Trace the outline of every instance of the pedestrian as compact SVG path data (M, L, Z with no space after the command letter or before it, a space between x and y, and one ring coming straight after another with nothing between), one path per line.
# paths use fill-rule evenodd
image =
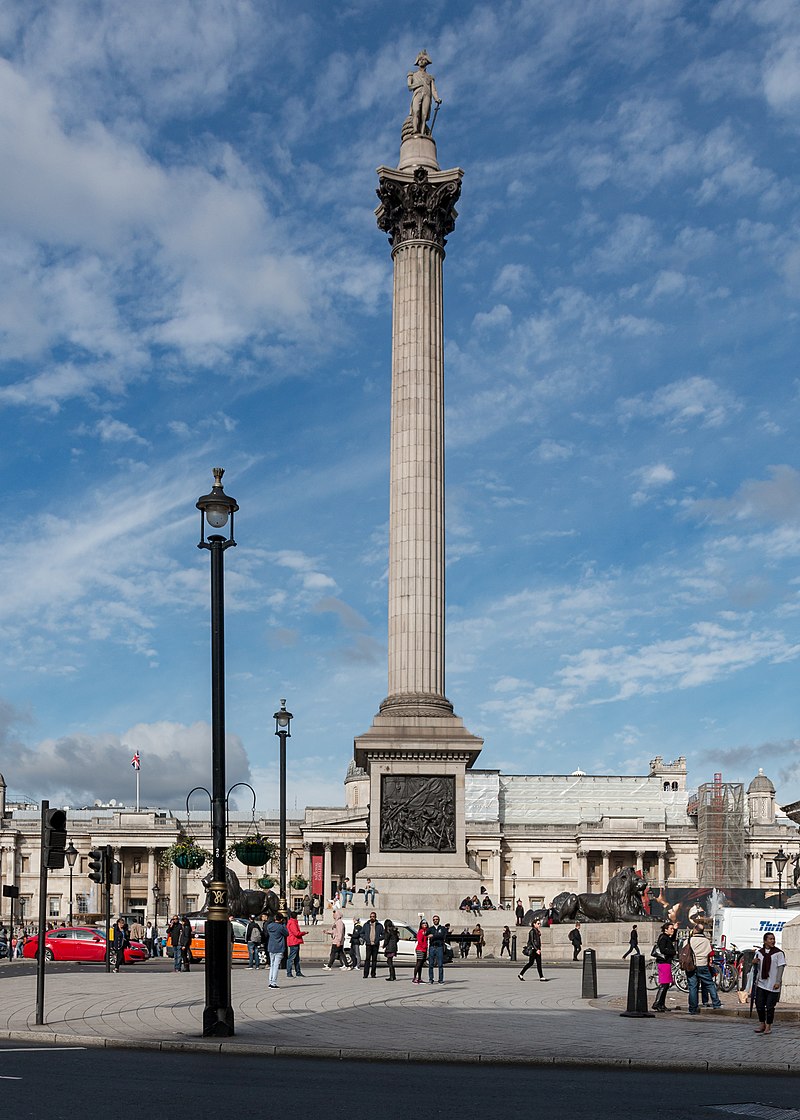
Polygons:
M145 930L140 920L137 918L131 926L129 936L132 941L143 942Z
M535 965L540 981L546 982L548 978L543 977L541 942L541 924L539 919L534 919L531 926L524 952L528 957L528 961L518 975L519 980L524 980L526 972Z
M483 949L485 942L484 932L479 922L471 933L476 946L476 955L477 959L482 959Z
M364 889L364 904L375 906L375 899L376 889L372 882L371 878L368 877Z
M785 953L776 947L776 939L774 933L765 933L762 947L755 952L753 963L755 998L755 1003L759 1021L759 1027L755 1029L755 1033L766 1035L771 1034L775 1008L779 1000L783 974L786 964Z
M660 935L651 953L657 962L658 982L658 990L652 1010L656 1012L665 1012L673 1009L668 1009L665 1004L667 993L673 981L672 964L677 954L676 943L677 926L673 922L667 921L662 924Z
M440 915L432 915L432 922L427 931L428 937L428 965L429 983L434 983L434 970L438 965L438 981L441 985L444 981L444 946L449 937L449 932L446 926L440 924Z
M626 959L631 954L638 956L641 955L638 945L638 929L635 923L630 931L629 946L627 950L623 955L622 960Z
M345 928L341 913L334 911L333 922L331 929L325 931L326 935L332 938L330 954L328 963L322 966L324 970L331 970L334 960L339 960L341 968L349 968L343 949L345 934Z
M697 923L690 933L686 945L680 950L679 963L686 973L688 984L688 1006L689 1014L695 1015L700 1013L698 1002L699 990L702 986L704 1005L709 997L713 1010L718 1010L722 1008L710 964L713 953L712 943L705 935L703 926Z
M302 906L303 921L305 926L309 926L309 922L312 912L312 904L310 896L306 894L303 899Z
M415 949L415 968L412 983L420 984L422 972L426 959L428 950L428 924L425 918L421 919L417 935Z
M364 946L364 955L363 978L375 978L379 947L384 935L384 927L377 919L376 914L373 910L370 915L369 921L363 925L362 934L362 942Z
M312 907L311 911L312 925L316 926L319 917L320 909L320 900L315 894L312 898Z
M193 937L193 930L190 921L188 917L184 917L181 922L180 940L181 956L181 967L183 972L189 972L192 959L191 944Z
M465 960L468 956L471 943L471 934L468 926L465 926L458 937L460 957Z
M144 943L150 957L155 956L155 942L157 934L156 928L150 920L146 924L144 935Z
M290 912L286 924L288 955L286 972L287 978L291 978L293 974L297 977L304 975L301 971L300 952L306 933L300 928L296 912Z
M525 914L525 910L523 905L521 899L518 899L515 909L516 926L522 926Z
M285 915L279 912L272 921L266 925L265 930L267 937L267 951L269 955L269 988L278 988L277 978L283 958L286 952L287 932Z
M127 926L123 917L119 917L116 922L112 930L111 939L111 946L114 956L114 966L113 970L118 973L121 965L125 964L125 949L130 943Z
M391 919L386 919L384 926L383 951L388 964L389 974L387 978L387 982L396 981L396 975L394 962L399 946L399 933Z
M173 950L173 969L176 973L181 971L181 948L180 944L181 924L180 920L177 916L173 916L170 920L167 929L167 941Z
M507 952L511 959L511 932L509 926L504 926L502 933L502 940L500 954L501 959L504 952Z
M250 919L245 931L245 939L248 956L248 963L247 968L257 970L260 968L260 954L263 938L262 925L251 915Z
M580 928L581 922L576 922L574 928L568 933L568 939L571 943L573 948L573 961L577 961L582 947L582 936Z
M349 940L350 960L350 965L351 969L360 968L361 964L360 955L360 947L362 939L363 927L359 919L355 918Z

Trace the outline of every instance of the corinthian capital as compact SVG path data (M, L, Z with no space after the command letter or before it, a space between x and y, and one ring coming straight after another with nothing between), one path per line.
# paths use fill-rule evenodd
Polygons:
M381 205L375 210L378 227L387 233L393 247L406 241L415 240L429 241L443 248L447 237L454 229L457 216L455 206L461 191L460 175L441 181L431 181L426 167L416 167L412 179L381 175L377 192Z

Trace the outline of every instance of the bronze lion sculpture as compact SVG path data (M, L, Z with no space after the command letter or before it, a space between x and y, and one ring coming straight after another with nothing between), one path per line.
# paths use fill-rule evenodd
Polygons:
M560 896L561 900L558 910L558 920L563 922L580 920L597 921L616 921L647 917L642 897L647 887L647 881L632 867L626 867L615 873L611 878L605 891L601 893L571 894Z
M235 872L228 867L226 873L229 912L232 917L246 918L255 917L265 914L272 918L279 911L279 899L273 891L254 890L243 888ZM210 872L201 880L204 887L208 890L214 874ZM207 900L200 913L205 913L208 905Z

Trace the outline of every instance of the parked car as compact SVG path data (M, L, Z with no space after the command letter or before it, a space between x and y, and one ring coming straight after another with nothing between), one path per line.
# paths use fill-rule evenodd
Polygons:
M60 927L47 931L45 938L45 961L90 962L102 962L105 958L106 943L104 934L92 927ZM148 954L146 947L138 941L132 941L125 951L125 963L131 963L147 960ZM23 957L29 959L37 959L40 938L38 934L26 937L23 946Z

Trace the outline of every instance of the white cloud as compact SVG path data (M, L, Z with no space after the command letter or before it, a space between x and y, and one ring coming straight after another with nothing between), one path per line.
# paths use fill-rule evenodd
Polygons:
M622 399L616 403L620 421L627 424L639 418L661 420L670 428L682 430L691 425L714 428L722 426L741 410L742 406L731 393L709 378L694 376L665 385L651 394L642 394L633 398Z

